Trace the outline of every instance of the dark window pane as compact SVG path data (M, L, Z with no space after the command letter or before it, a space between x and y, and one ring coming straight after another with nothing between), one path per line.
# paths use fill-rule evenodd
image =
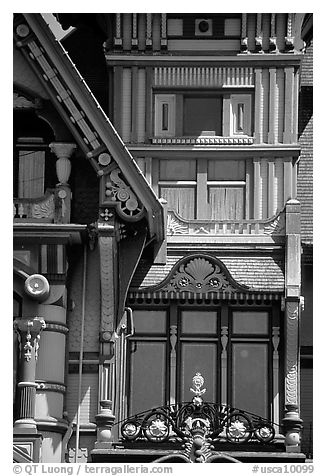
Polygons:
M136 334L145 333L154 333L165 334L166 330L166 310L154 310L156 311L148 310L133 310L133 316L135 331Z
M196 160L160 160L160 169L159 180L177 181L178 180L196 180Z
M183 311L181 318L181 329L182 333L191 334L216 334L217 330L217 312L201 311L197 311Z
M191 401L194 394L190 391L190 387L192 387L192 377L198 372L205 378L204 388L207 388L206 392L203 396L204 400L208 402L215 402L216 400L217 361L217 345L213 343L212 344L204 343L198 343L194 344L190 343L182 343L181 360L181 377L180 381L181 389L181 401Z
M240 160L208 160L208 180L220 181L225 180L236 180L241 181L245 180L245 162Z
M236 407L259 415L268 418L268 344L233 343L232 348L232 405Z
M233 333L240 334L268 334L268 312L241 311L233 312Z
M166 377L165 360L165 343L161 342L136 342L131 342L130 363L130 389L129 416L134 414L154 407L163 405L165 398L165 381Z
M206 134L217 135L221 135L222 113L222 102L221 98L185 97L184 100L184 135L201 135L204 131Z

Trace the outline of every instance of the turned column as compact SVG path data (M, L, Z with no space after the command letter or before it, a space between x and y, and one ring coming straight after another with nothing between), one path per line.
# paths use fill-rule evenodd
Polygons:
M59 182L56 186L57 190L56 197L61 202L61 206L55 218L57 223L70 223L70 211L71 193L70 186L68 183L71 171L71 165L70 158L73 152L77 147L75 143L53 142L48 145L57 158L56 165L56 169L57 177Z
M17 318L14 322L14 328L18 335L20 352L20 364L21 380L18 384L19 397L18 418L14 424L14 433L36 433L37 429L35 419L35 398L36 392L35 373L39 347L40 333L46 326L44 319L37 317L31 318Z

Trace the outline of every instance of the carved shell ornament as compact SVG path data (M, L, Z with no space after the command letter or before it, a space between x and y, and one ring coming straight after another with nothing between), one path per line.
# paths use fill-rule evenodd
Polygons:
M139 201L137 197L130 188L120 176L121 172L120 168L115 168L105 179L105 203L109 202L117 205L117 210L120 216L128 220L135 221L141 218L144 213L144 206Z
M202 257L196 257L187 262L182 264L174 275L167 287L167 290L174 291L188 291L197 293L200 292L216 291L235 292L236 290L230 283L221 268L217 263L213 263Z

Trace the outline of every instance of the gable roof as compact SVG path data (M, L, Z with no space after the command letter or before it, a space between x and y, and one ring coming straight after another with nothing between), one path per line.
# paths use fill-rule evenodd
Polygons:
M92 164L96 171L101 171L96 159L100 153L108 152L116 163L132 189L146 209L150 235L155 238L158 242L162 241L164 233L163 209L161 204L117 132L97 101L59 41L54 36L52 32L40 14L24 13L18 17L14 27L14 35L16 46L20 48L32 68L37 74L56 108L78 144Z

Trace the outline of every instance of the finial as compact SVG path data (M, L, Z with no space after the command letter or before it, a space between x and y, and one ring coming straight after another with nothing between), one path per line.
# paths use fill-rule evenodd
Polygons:
M192 380L193 386L196 388L190 388L190 392L191 390L194 394L195 392L196 397L200 397L202 395L206 392L206 389L201 389L204 383L204 379L201 373L197 372L193 378Z

